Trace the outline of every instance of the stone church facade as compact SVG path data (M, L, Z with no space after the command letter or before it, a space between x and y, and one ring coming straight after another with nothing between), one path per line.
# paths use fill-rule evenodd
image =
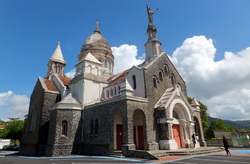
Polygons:
M20 149L20 153L24 155L47 156L51 156L77 154L103 154L117 150L121 150L124 156L129 156L131 151L142 150L173 150L183 148L193 148L192 137L194 133L199 136L198 142L201 146L205 146L203 131L201 123L199 104L194 98L191 104L187 101L187 94L185 82L161 47L162 43L156 38L157 30L153 23L153 15L155 11L151 11L147 6L148 16L148 39L145 45L146 51L145 61L141 64L133 67L117 74L113 74L114 60L110 45L101 33L98 27L98 22L94 33L89 36L84 43L78 56L78 62L75 66L77 71L73 79L64 76L64 68L66 65L59 42L48 63L48 74L43 78L39 77L31 96L29 111L25 121L23 136Z

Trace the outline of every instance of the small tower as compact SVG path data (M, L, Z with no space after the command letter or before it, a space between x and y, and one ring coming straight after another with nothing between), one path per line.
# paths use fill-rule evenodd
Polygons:
M65 60L64 60L62 52L60 46L61 43L59 42L57 42L58 45L57 46L49 61L47 65L48 65L48 72L46 76L45 75L45 79L51 79L52 75L57 74L60 76L64 76L64 68L66 64Z
M156 36L157 30L153 23L153 15L158 8L154 10L151 10L147 4L148 21L148 29L147 27L148 40L146 44L145 43L146 51L146 63L149 63L155 58L162 53L161 42L159 41L158 40Z

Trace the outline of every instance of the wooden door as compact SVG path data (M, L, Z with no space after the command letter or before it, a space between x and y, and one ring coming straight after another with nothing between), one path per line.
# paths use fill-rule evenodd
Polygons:
M181 140L180 133L180 129L178 124L175 124L172 126L173 130L173 134L174 138L178 145L178 148L181 148Z
M117 150L122 150L123 137L122 130L123 129L122 124L116 124L116 136L117 146Z
M140 150L144 150L144 135L143 126L138 126L138 149Z

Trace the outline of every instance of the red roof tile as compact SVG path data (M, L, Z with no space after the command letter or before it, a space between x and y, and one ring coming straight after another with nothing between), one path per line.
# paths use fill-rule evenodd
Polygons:
M122 72L112 76L108 78L109 85L110 84L114 84L121 81L125 79L125 75L132 69L128 69Z
M73 78L68 78L63 76L59 76L60 80L62 81L65 86L67 86L70 82L72 79Z
M44 81L48 89L48 90L53 91L58 91L56 87L52 81L47 79L44 79Z
M0 125L0 129L2 129L7 125Z

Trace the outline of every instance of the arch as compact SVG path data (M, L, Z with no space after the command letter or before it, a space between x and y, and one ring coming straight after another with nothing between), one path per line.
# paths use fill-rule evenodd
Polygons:
M200 143L201 139L201 132L200 127L201 127L199 119L195 116L194 115L194 120L195 124L194 128L196 136L198 136L198 140Z
M107 89L106 92L106 98L109 98L110 94L109 93L109 89Z
M117 110L114 111L113 116L113 146L114 150L122 150L123 138L123 120L121 111L117 109Z
M156 76L153 76L153 84L154 88L157 88L158 80Z
M111 88L110 91L110 96L113 97L113 88Z
M174 75L175 74L171 74L171 81L172 85L175 85L176 81L176 79Z
M133 114L133 129L134 135L133 133L134 139L134 143L136 147L136 149L140 150L144 150L145 148L145 135L146 137L145 132L146 127L145 124L145 116L144 112L140 109L136 109Z
M189 144L188 140L190 140L192 131L190 128L190 127L192 123L192 116L190 111L188 107L183 100L179 99L174 99L169 106L169 115L168 117L173 119L172 124L173 122L172 131L172 136L176 143L178 148L186 147Z
M98 58L98 61L102 63L104 61L100 58Z
M107 60L104 60L104 67L107 68L108 67L108 63Z
M162 81L163 81L163 74L162 70L159 70L159 80Z
M169 69L167 65L165 63L164 68L164 70L165 76L169 76Z
M178 114L179 118L179 119L183 119L187 121L192 121L191 113L188 107L183 100L179 99L174 99L171 103L169 109L169 118L173 118L173 114L174 108ZM167 109L166 105L165 108Z
M87 66L87 71L85 72L89 73L92 73L92 66L90 65Z

